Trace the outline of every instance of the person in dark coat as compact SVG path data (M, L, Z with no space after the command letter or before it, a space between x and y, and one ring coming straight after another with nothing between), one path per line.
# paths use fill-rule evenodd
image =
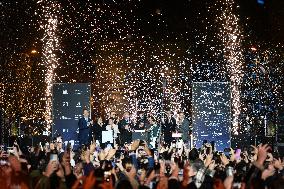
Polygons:
M125 112L123 116L123 117L122 121L121 119L118 125L118 128L120 132L120 142L121 144L130 143L132 140L132 136L133 124L131 120L130 119L130 114L129 112Z
M178 127L179 129L178 130L181 134L182 132L182 139L185 141L189 141L190 137L189 138L192 128L190 128L190 123L189 121L185 116L184 112L179 112L179 116Z
M93 122L89 117L89 111L86 109L84 109L83 112L83 117L79 119L78 125L79 129L79 133L78 137L80 146L84 145L88 145L89 144L91 140L91 136L90 127L92 126Z
M157 145L156 144L158 143L160 138L159 139L160 135L160 126L158 125L157 124L154 117L152 116L151 115L148 119L150 125L149 128L148 133L149 131L148 140L148 144L150 144L154 149Z
M176 127L177 127L176 123L176 119L173 116L173 112L171 111L167 111L166 115L166 119L162 120L162 131L164 138L164 142L168 145L170 145L173 140L172 133L176 131Z
M105 131L106 129L105 127L107 126L105 125L101 116L99 116L94 123L92 128L92 132L94 139L99 141L100 145L102 142L102 131Z

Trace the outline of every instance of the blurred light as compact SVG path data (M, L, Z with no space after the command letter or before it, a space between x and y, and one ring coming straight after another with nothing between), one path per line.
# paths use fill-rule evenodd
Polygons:
M257 0L257 3L261 5L264 5L265 1L266 0Z
M255 47L251 47L252 52L253 51L257 51L257 48Z
M34 48L31 52L32 54L36 54L37 52Z

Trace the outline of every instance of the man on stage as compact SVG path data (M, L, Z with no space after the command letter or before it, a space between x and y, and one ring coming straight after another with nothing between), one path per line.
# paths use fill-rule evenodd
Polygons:
M176 119L172 116L174 115L172 111L167 111L166 114L166 119L163 118L162 121L162 132L164 136L164 142L168 145L170 145L173 140L172 133L175 132L176 132Z
M90 143L91 139L91 131L90 127L92 126L93 122L89 117L89 111L87 109L83 109L83 117L79 119L78 125L79 127L79 133L78 137L80 146L84 145L88 145Z
M190 134L192 130L192 128L190 128L190 123L189 121L185 116L184 112L179 112L178 117L178 124L177 122L178 128L178 130L181 134L182 132L182 137L183 141L189 141L190 137Z
M150 125L148 138L148 144L149 144L154 148L156 148L157 145L155 145L159 142L160 138L159 139L160 135L160 128L158 124L157 126L157 124L154 117L152 116L151 115L148 119Z
M125 112L123 116L123 119L119 122L118 126L121 136L120 138L121 142L122 145L126 143L130 143L132 140L132 134L133 124L130 119L130 114L129 112Z

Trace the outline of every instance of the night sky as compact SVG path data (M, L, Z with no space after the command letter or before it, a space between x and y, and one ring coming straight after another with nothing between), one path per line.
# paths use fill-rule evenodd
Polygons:
M50 88L52 83L63 82L91 82L93 87L93 106L95 114L104 114L113 108L119 112L127 109L134 113L140 110L146 110L156 114L160 109L163 76L167 79L168 86L165 99L166 107L175 111L183 110L191 114L191 84L195 81L231 81L233 96L232 115L242 125L250 124L255 120L261 121L265 115L275 123L275 112L283 106L284 16L284 0L180 0L176 1L168 0L63 0L59 1L49 0L5 0L0 2L1 23L0 36L1 41L0 52L0 106L10 118L21 116L29 117L43 125L50 120ZM236 128L242 130L241 125Z

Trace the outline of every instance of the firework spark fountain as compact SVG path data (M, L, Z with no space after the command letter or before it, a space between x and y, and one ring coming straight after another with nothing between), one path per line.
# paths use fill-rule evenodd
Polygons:
M240 87L242 80L242 65L244 61L243 58L241 43L243 36L239 24L239 19L236 14L232 13L235 5L233 0L221 0L223 5L223 10L222 14L219 18L222 24L220 30L220 34L219 34L224 45L224 49L225 57L228 63L227 68L230 74L232 97L232 133L236 135L238 134L239 122L239 116L241 113Z
M40 24L40 29L44 30L44 34L42 39L43 45L44 43L43 50L43 57L42 62L46 69L45 72L45 78L46 88L45 93L47 100L46 98L45 118L47 125L47 129L50 129L51 122L52 98L51 100L52 94L51 90L55 77L54 79L55 74L55 70L58 64L58 59L55 52L58 50L59 46L59 40L57 32L58 22L58 14L60 9L60 5L55 1L52 1L44 0L37 3L41 5L42 16Z

